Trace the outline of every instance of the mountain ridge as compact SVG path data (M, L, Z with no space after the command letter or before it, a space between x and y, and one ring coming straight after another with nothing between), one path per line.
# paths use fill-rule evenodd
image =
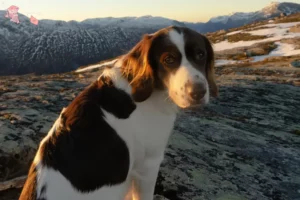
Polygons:
M244 21L242 25L253 22L256 20L262 20L278 16L282 14L288 15L300 12L300 3L282 2L274 2L274 1L264 7L260 10L251 12L242 12L236 11L231 13L227 15L223 15L217 16L211 18L206 22L192 22L175 20L167 17L149 15L137 16L111 17L106 17L88 18L80 21L72 20L67 21L61 20L41 19L40 22L49 24L50 23L55 23L60 22L65 24L66 23L85 25L98 25L105 26L109 25L112 26L116 25L127 26L137 26L141 24L131 24L128 22L137 22L141 23L145 25L156 25L161 24L165 25L171 22L175 22L184 26L195 29L200 32L204 33L211 32L209 27L212 23L215 24L221 23L222 24L227 24L233 21L240 21ZM234 28L240 26L241 22L233 28L232 25L227 25L231 27L224 29ZM212 31L217 31L221 28L216 28Z
M16 24L4 17L0 18L0 44L2 48L0 50L0 75L17 75L31 73L43 74L48 73L60 73L74 70L81 66L91 64L123 54L135 45L141 38L143 34L154 32L162 28L173 25L180 26L185 26L203 33L199 28L208 31L232 28L239 24L246 24L240 19L237 24L233 19L229 19L225 24L220 22L216 23L209 22L209 26L202 24L182 22L176 20L155 16L147 15L139 17L113 18L114 17L87 19L80 22L73 20L69 21L57 20L40 20L38 27L32 24L28 17L20 13L19 16L21 24ZM291 13L295 11L290 8L290 4L282 3L276 5L276 9L272 7L268 9L265 6L264 10L278 10L279 6L283 7ZM0 16L5 15L5 11L0 11ZM300 4L296 4L299 6L300 13Z
M228 14L230 15L225 15L213 17L205 23L199 22L201 23L186 23L187 26L190 26L197 31L205 33L210 32L214 32L223 29L237 28L237 27L257 21L267 20L282 15L289 15L294 14L300 12L300 4L296 3L284 2L281 3L277 2L272 2L260 10L252 12L235 12Z

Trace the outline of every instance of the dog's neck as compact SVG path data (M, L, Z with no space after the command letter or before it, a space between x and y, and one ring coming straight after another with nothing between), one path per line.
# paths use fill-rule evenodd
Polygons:
M172 113L176 114L179 110L178 108L170 98L167 90L158 89L154 89L154 90L149 98L142 102L136 102L137 105L146 104L149 106L159 110L160 112L165 113ZM99 78L102 76L107 76L111 78L115 86L116 87L123 90L130 95L131 95L131 91L132 89L129 82L127 80L123 75L121 71L122 61L121 57L117 62L114 63L114 65L107 68L103 71Z

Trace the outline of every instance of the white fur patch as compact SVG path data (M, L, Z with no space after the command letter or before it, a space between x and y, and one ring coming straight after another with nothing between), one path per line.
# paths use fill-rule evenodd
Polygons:
M43 167L38 170L39 171L38 188L37 186L38 191L45 183L46 185L46 189L45 196L47 200L69 199L76 200L91 200L102 199L119 200L124 198L130 185L127 181L124 183L110 187L108 186L103 187L95 191L87 193L81 193L75 189L65 177L61 173L50 168Z
M102 76L106 77L110 77L112 80L115 86L115 87L119 88L123 90L128 94L132 94L131 93L132 88L131 87L126 79L122 77L121 73L120 68L114 67L112 68L108 68L104 70L102 74L98 77L98 81Z
M103 110L106 120L116 131L119 135L126 143L129 150L130 160L129 175L128 179L133 179L143 183L149 181L154 184L148 184L140 185L138 186L148 193L140 193L140 199L150 200L149 195L153 200L153 195L155 183L160 165L164 157L164 151L167 145L169 137L171 134L176 117L177 110L175 106L172 102L166 100L167 95L163 92L159 92L155 91L146 101L137 104L136 110L131 114L129 118L125 120L119 119L107 112Z

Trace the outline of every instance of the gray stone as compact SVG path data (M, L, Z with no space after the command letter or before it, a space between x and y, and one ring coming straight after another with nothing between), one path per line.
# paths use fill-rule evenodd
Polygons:
M158 195L157 194L154 198L154 200L168 200L168 199L162 196Z
M295 60L294 62L293 60L290 64L291 67L300 68L300 60Z
M300 24L296 25L290 28L290 32L299 33L300 33L300 25L298 25Z
M189 200L229 199L233 200L254 199L267 200L280 199L284 200L299 199L300 178L300 146L300 119L299 110L300 88L289 84L284 84L286 70L292 70L287 67L281 70L279 76L272 80L273 74L265 73L270 70L266 67L260 67L258 75L253 75L255 69L236 67L229 67L216 70L220 87L220 96L216 99L212 99L210 104L200 109L182 111L178 117L174 130L165 153L165 158L161 166L156 187L157 199L161 198ZM77 74L57 79L53 76L33 77L27 77L25 82L24 77L0 77L0 182L26 174L40 140L45 136L63 107L67 105L89 82L97 77L97 73L93 75L85 74L85 79L79 79ZM300 76L299 70L293 69L294 77ZM2 197L0 191L0 199L7 200L10 198ZM6 90L1 90L1 85L6 85ZM226 70L234 73L226 74ZM33 85L32 79L36 80ZM291 62L286 60L286 64ZM246 75L238 75L242 73Z

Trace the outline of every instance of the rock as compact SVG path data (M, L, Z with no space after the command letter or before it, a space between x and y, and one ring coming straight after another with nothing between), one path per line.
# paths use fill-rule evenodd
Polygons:
M296 33L300 33L300 25L298 25L300 24L296 25L292 27L291 27L289 31L292 32Z
M223 29L218 31L217 30L217 34L225 34L226 32L227 31Z
M236 75L246 75L242 72L235 72Z
M79 73L78 78L85 78L85 76L81 74L80 75Z
M300 68L300 60L295 60L291 62L290 65L291 67Z
M280 17L284 17L288 15L285 13L280 13Z
M67 92L59 93L60 87L72 87L79 92L82 88L78 82L72 82L59 80L55 81L49 81L50 76L55 76L50 74L47 79L41 79L33 84L32 83L32 79L36 80L38 77L18 77L16 82L15 78L9 77L5 79L1 77L0 85L9 85L10 89L4 91L0 97L0 178L0 182L4 181L26 174L31 161L32 160L41 138L45 136L56 117L63 106L67 105L69 101L63 99L62 96L71 96L72 94ZM9 84L13 82L15 84Z
M299 109L295 99L300 99L300 88L288 86L250 82L246 85L237 82L236 84L221 87L221 98L205 108L200 110L183 113L178 117L178 121L166 152L166 157L161 170L161 184L165 190L174 189L178 191L178 196L187 199L192 197L196 199L217 199L231 194L231 199L273 199L265 195L269 190L267 185L271 186L281 194L283 199L296 195L297 189L300 185L298 178L292 177L300 172L297 166L300 162L300 153L297 146L300 139L290 134L289 130L298 129L300 122L300 115L290 111L295 105ZM278 181L276 177L283 179L290 179L289 183ZM293 157L287 156L292 152ZM283 121L282 116L285 116Z
M299 88L300 84L300 80L295 80L291 83L295 86L298 86Z
M157 194L154 198L154 200L168 200L168 199L162 196L158 195Z
M212 99L210 104L200 109L182 111L179 115L172 135L165 153L165 158L161 166L155 190L156 199L184 200L193 199L257 199L264 200L283 199L299 199L300 178L300 153L299 149L300 137L298 133L300 129L299 101L300 97L300 88L290 84L275 83L270 77L276 76L267 67L258 68L230 67L215 70L223 76L218 76L218 83L220 87L220 96L216 99ZM97 72L93 78L81 79L76 75L69 79L45 76L41 78L35 77L38 81L33 84L30 77L0 77L0 87L5 84L7 89L0 94L0 181L5 181L26 174L41 138L44 137L63 107L67 105L91 80L95 80L99 73ZM15 200L18 198L7 198L4 193L11 195L11 191L0 193L0 200ZM294 77L299 77L299 71L294 69ZM259 73L260 80L256 81L256 75L252 73ZM235 76L240 73L244 73L244 76ZM19 189L12 192L18 193ZM231 72L226 74L224 70ZM279 78L284 77L282 73Z

